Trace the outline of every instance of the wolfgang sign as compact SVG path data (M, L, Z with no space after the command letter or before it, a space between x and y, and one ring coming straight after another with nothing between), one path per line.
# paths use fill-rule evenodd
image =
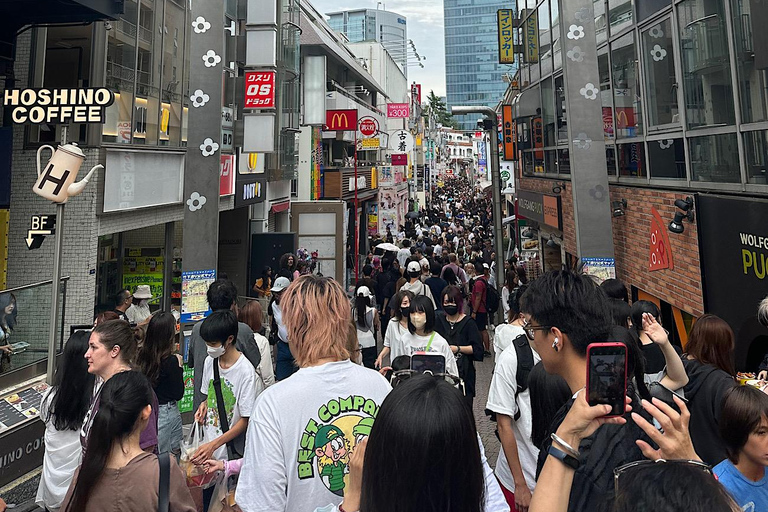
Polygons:
M4 91L4 106L11 110L11 118L15 124L21 124L30 123L35 124L48 123L53 124L80 123L105 123L105 109L114 102L114 95L112 91L106 88L57 89L41 88L29 88L27 89L8 89Z
M551 227L562 229L562 219L560 209L560 196L551 196L529 191L521 190L517 194L517 202L519 215L525 218L539 222Z

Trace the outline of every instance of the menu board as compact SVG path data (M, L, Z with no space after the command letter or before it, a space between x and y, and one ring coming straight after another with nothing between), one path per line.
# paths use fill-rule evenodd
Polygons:
M49 387L46 383L39 383L35 385L0 398L0 433L30 418L36 418L39 414L40 404L43 396Z

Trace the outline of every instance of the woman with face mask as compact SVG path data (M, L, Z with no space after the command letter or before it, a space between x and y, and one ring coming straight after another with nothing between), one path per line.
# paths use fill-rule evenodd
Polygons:
M444 337L435 331L436 319L435 310L430 299L424 296L416 296L411 302L408 320L408 333L403 336L402 342L404 350L404 355L412 356L415 352L424 352L442 354L445 358L446 373L459 377L455 356Z
M464 380L465 388L465 397L471 408L475 392L476 375L473 361L483 361L483 346L480 333L474 321L463 312L464 303L460 289L456 286L448 286L442 291L440 298L443 308L444 314L438 313L435 327L435 331L447 340L450 349L455 356L460 377Z
M408 332L408 319L411 302L415 295L409 291L400 291L395 294L391 302L397 306L393 308L393 315L388 326L383 344L384 348L375 361L375 368L381 368L384 358L391 354L391 361L399 356L404 354L402 339Z

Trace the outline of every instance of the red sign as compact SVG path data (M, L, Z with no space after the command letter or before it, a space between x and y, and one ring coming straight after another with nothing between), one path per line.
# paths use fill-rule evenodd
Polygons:
M275 77L276 73L273 71L262 71L252 72L250 71L245 73L245 95L244 108L251 108L268 109L275 108Z
M407 158L407 154L392 154L391 157L391 161L392 165L400 165L404 166L407 165L408 160Z
M379 132L379 123L375 118L371 117L362 117L359 122L359 130L364 137L371 137Z
M387 106L387 118L406 118L410 117L410 109L408 103L388 103Z
M649 271L656 271L664 269L673 269L674 267L670 242L665 224L656 208L652 207L651 212L653 216L650 227L649 266Z
M421 84L418 84L414 83L411 88L412 94L412 98L413 102L417 105L421 105L422 96L421 95Z
M220 196L222 196L234 194L235 184L235 155L220 155Z
M326 115L326 122L325 131L357 131L357 110L351 109L349 110L327 110Z

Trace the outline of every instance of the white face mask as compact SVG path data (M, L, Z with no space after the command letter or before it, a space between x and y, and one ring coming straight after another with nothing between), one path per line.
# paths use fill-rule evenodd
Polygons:
M213 347L207 346L207 354L212 358L218 358L225 354L226 349L223 345L219 347Z
M417 330L421 330L425 327L426 323L426 317L425 313L420 315L411 315L410 319L412 323Z

